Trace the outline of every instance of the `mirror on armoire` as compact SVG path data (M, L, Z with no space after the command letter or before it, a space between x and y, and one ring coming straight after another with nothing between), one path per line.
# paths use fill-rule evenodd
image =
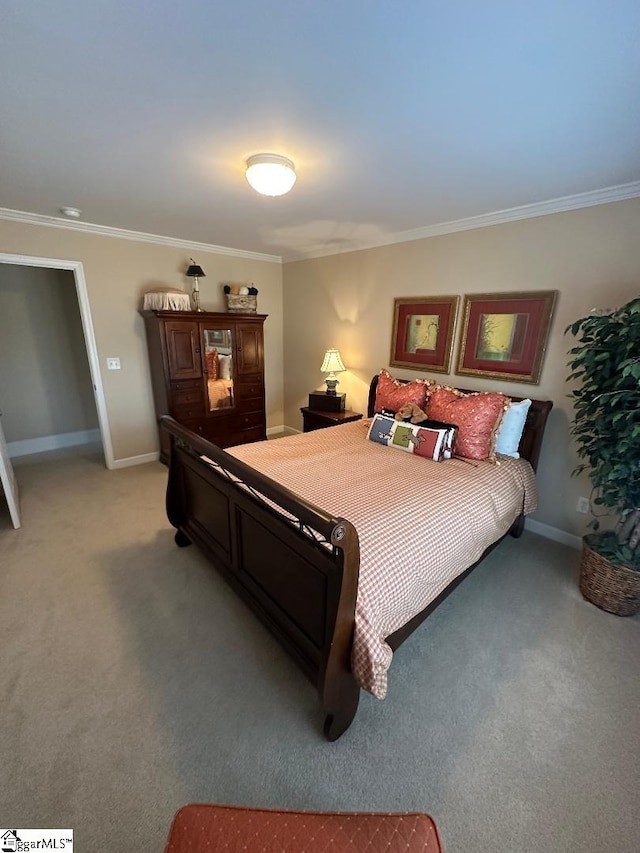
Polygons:
M203 331L204 349L208 407L210 411L228 410L234 406L233 371L232 357L233 351L232 331L228 329L209 329L205 327Z

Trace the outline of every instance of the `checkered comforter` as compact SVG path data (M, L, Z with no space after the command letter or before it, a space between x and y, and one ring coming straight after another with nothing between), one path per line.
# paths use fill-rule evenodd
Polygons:
M527 461L499 457L499 464L452 459L440 463L370 441L366 437L369 419L291 437L235 447L228 452L335 516L342 516L354 525L359 535L361 559L351 668L362 688L383 699L387 691L387 673L393 654L385 639L427 606L447 585L480 557L485 548L504 534L523 509L528 514L538 507L534 473Z

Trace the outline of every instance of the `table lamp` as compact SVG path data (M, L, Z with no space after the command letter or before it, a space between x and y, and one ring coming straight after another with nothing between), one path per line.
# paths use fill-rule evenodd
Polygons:
M197 265L191 257L191 263L186 272L186 276L193 279L193 285L192 296L196 313L205 311L200 306L198 277L205 277L205 274L201 266Z
M336 387L339 381L336 376L336 372L342 372L346 370L338 350L334 348L331 348L326 351L321 368L321 372L327 372L328 374L325 378L325 382L327 386L326 395L336 395Z

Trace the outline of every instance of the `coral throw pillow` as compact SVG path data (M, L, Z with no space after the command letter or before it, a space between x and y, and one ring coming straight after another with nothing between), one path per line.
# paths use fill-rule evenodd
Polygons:
M427 417L458 425L455 447L455 454L469 459L495 461L495 446L496 436L504 414L510 403L509 398L499 393L489 392L464 395L453 389L439 387L431 390L427 408Z
M208 377L210 380L214 380L218 379L219 371L218 350L216 349L206 350L206 362Z
M406 383L402 383L390 375L386 370L382 370L379 375L375 403L375 411L380 412L383 408L396 413L402 406L412 403L424 411L429 392L429 388L432 384L429 380L421 379Z

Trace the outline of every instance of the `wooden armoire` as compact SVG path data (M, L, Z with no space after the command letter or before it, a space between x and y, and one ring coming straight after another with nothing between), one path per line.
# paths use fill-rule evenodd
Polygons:
M266 434L263 325L267 315L220 312L199 312L147 310L141 312L145 321L156 416L170 415L183 425L221 447L225 447L265 439ZM161 460L167 462L169 443L165 434L160 430Z

